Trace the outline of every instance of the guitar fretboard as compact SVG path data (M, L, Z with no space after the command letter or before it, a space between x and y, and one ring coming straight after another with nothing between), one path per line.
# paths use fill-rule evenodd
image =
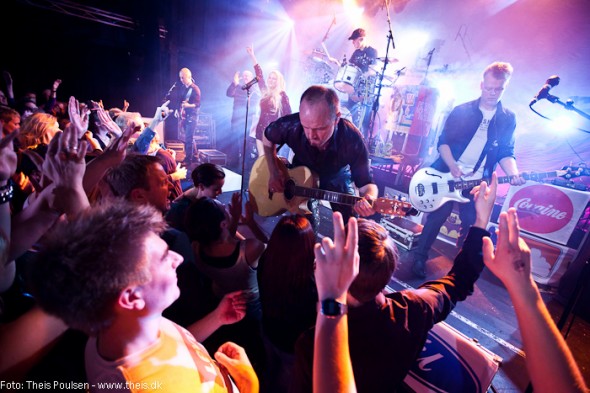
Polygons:
M325 200L329 202L347 205L353 205L362 198L357 196L345 194L329 191L319 189L303 187L299 186L294 186L294 194L302 197L316 199Z
M484 179L469 180L457 181L453 180L449 181L449 186L451 191L455 189L465 190L473 188L480 185L481 181L485 181L489 184L491 179L486 178ZM558 176L558 172L554 171L552 172L530 173L524 173L520 175L526 180L536 181L540 181L545 178L554 177ZM512 176L503 176L498 178L498 183L501 184L510 183Z

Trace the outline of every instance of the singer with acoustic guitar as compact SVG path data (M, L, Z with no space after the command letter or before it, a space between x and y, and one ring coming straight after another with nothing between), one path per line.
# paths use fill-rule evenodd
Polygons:
M494 62L485 68L480 86L481 94L478 99L459 105L452 110L446 121L438 142L439 156L432 165L433 169L451 174L456 179L473 179L490 178L498 162L506 175L511 177L510 184L515 185L524 184L525 180L519 173L514 154L516 119L515 114L503 106L500 101L512 75L513 67L507 62ZM441 227L453 210L454 201L449 201L428 214L418 245L414 252L413 273L420 278L426 278L425 266L429 251L437 236ZM461 225L457 245L460 249L469 229L475 221L475 209L470 190L464 190L463 196L469 198L469 202L459 204L459 214Z
M193 140L194 134L197 124L198 113L201 101L201 92L199 87L195 83L191 71L187 68L182 68L179 73L180 83L176 82L169 91L163 101L171 100L170 108L175 110L174 115L179 121L179 130L184 131L184 140L186 157L184 163L189 165L196 162L195 153L193 148L194 144Z
M378 187L374 184L370 166L368 149L359 130L349 121L341 118L339 99L335 91L323 86L313 85L303 93L300 103L300 112L283 117L271 123L265 130L264 150L270 176L268 183L268 193L282 193L285 189L286 174L281 169L277 151L277 145L287 144L294 153L292 165L296 167L305 166L319 176L319 188L340 193L355 195L356 186L361 197L352 205L332 204L332 209L342 213L346 222L351 215L369 216L375 213L372 203L378 197ZM319 226L318 213L313 218L314 227Z

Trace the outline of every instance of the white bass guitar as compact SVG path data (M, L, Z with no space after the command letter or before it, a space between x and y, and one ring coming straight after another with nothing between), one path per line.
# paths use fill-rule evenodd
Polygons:
M409 185L409 198L412 205L418 210L424 212L431 212L436 210L445 203L449 201L456 201L460 203L466 203L470 200L462 195L462 190L469 190L479 185L482 180L486 180L489 184L490 179L483 179L466 180L454 178L450 172L444 173L430 167L419 169L413 176ZM556 171L539 173L521 173L520 175L526 180L539 181L546 178L565 176L569 172L566 170L560 170ZM510 183L511 176L505 176L503 177L498 177L498 184Z

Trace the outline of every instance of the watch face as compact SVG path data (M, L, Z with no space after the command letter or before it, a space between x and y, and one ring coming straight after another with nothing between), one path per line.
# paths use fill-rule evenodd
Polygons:
M334 299L326 299L321 302L321 313L326 316L330 317L331 316L338 316L346 313L347 309L346 305L338 302Z

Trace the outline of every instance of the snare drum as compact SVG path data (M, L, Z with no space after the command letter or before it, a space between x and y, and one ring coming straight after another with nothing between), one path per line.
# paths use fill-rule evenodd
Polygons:
M353 94L358 84L360 78L363 72L357 67L351 64L347 64L339 69L339 70L334 81L334 86L336 90L349 94Z

